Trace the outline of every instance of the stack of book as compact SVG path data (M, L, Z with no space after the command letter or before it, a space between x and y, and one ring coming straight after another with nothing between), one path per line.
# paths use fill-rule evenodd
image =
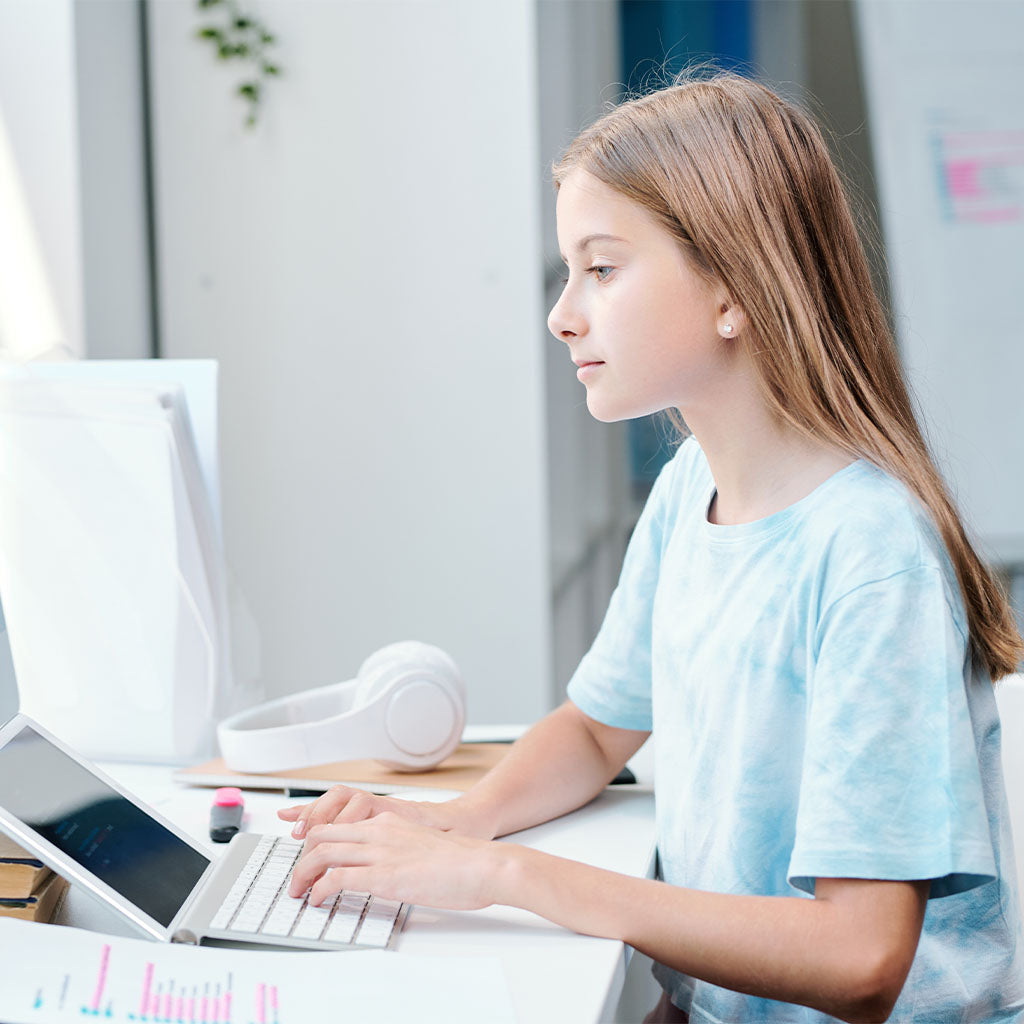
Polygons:
M67 889L67 881L55 874L41 862L4 835L0 834L0 915L44 922L49 921L55 914Z

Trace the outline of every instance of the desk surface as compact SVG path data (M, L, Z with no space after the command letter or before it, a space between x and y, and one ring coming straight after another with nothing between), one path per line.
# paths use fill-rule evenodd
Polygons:
M398 952L492 955L501 961L518 1019L528 1024L610 1021L621 992L630 951L620 942L575 934L522 909L496 906L478 911L449 911L413 907L400 940ZM654 868L655 837L653 796L645 787L613 787L578 812L517 834L507 840L630 875L652 876ZM169 768L107 763L103 769L185 831L205 843L214 856L224 848L208 842L207 830L211 791L172 783ZM283 834L287 827L276 818L275 810L290 803L282 794L246 792L247 830ZM109 919L99 915L89 902L71 899L66 922L104 930ZM440 799L447 794L431 791L423 798ZM457 1000L453 1002L453 1021L457 1021Z

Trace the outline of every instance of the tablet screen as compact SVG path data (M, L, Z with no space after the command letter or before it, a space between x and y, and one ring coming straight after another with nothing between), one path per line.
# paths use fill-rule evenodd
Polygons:
M152 918L167 927L211 861L31 728L26 726L0 749L0 805Z

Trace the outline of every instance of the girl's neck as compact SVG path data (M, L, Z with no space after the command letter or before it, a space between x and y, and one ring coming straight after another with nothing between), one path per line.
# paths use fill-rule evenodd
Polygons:
M757 400L716 406L699 411L682 409L684 418L700 444L708 460L716 487L716 494L708 514L712 523L727 525L756 521L776 513L802 499L835 473L853 461L847 453L806 437L772 416L758 396Z

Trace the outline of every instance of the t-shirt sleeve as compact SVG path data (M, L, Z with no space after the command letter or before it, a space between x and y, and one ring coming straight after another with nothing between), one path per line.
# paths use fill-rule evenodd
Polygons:
M921 565L855 588L828 607L819 621L816 638L817 654L808 684L808 717L795 840L788 871L790 883L812 893L816 877L847 877L892 880L932 879L931 897L946 896L994 879L996 871L974 734L964 685L988 685L964 679L966 639L951 610L939 568Z
M630 539L618 583L595 641L581 661L568 686L568 697L587 715L605 724L626 729L649 731L652 727L651 699L652 613L660 566L667 508L673 475L680 455L661 470Z

